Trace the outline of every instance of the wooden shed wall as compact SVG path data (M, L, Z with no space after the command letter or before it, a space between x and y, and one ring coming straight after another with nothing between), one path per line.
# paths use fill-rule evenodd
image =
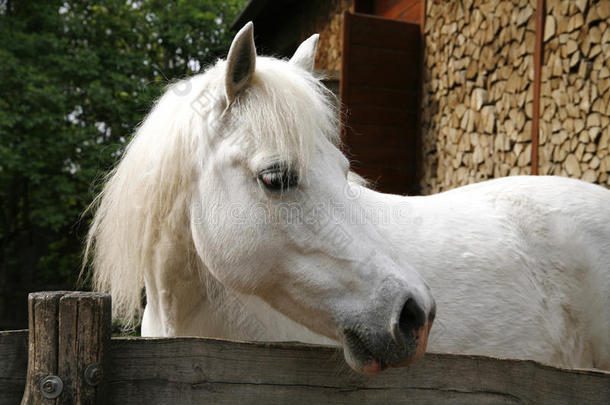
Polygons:
M379 191L396 194L417 194L416 163L417 140L418 92L420 84L420 31L418 25L364 14L347 13L344 18L344 51L341 75L341 96L344 124L342 135L345 151L352 161L352 169L371 181L373 187Z
M423 0L354 0L354 11L361 13L367 13L382 17L399 21L415 23L421 23Z

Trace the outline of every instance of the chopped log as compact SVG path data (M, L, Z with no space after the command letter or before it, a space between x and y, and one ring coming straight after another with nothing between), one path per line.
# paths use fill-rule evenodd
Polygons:
M565 160L565 166L567 173L573 177L579 178L581 176L581 172L580 168L579 161L575 154L568 154Z
M496 123L496 111L494 106L486 106L481 109L481 120L482 124L481 129L485 132L489 134L493 134L495 129Z
M582 27L584 23L584 19L582 13L578 13L569 18L569 22L568 20L567 32L571 32Z
M546 19L545 20L545 29L543 38L544 42L548 41L555 35L556 31L556 23L554 17L551 15L547 15Z
M480 111L483 106L483 105L487 104L488 100L488 94L487 90L480 88L478 88L473 91L471 98L471 108L476 111Z

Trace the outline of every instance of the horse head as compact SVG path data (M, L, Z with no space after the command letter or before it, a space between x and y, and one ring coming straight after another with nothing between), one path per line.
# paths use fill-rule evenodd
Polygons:
M199 255L212 275L225 286L245 294L257 295L277 310L314 331L342 342L346 359L352 368L365 373L374 373L387 366L398 366L414 361L423 355L435 310L434 301L425 282L413 269L397 264L385 241L376 228L362 193L370 192L351 180L348 161L338 147L337 112L332 106L331 96L312 72L318 36L314 35L302 43L289 61L257 56L250 22L235 36L226 61L215 68L220 85L209 91L216 105L207 112L207 134L198 169L198 180L191 210L193 240Z
M147 305L143 325L163 325L146 334L169 336L181 333L174 324L201 302L207 291L198 291L198 276L237 293L257 296L281 313L313 331L342 343L347 362L357 371L373 374L388 366L399 366L416 360L424 354L436 306L426 283L415 270L399 260L375 220L384 207L375 205L375 193L359 184L349 170L349 162L339 149L338 116L330 93L312 72L318 36L312 36L299 47L290 61L256 56L252 24L247 24L235 37L226 60L218 62L203 73L170 86L137 131L97 200L98 207L90 230L87 249L93 248L94 287L112 292L114 316L130 322L141 312L141 288L146 285Z

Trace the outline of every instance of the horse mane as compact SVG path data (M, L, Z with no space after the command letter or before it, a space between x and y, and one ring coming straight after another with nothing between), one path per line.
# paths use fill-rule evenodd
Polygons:
M224 91L225 60L221 60L203 73L170 85L137 130L117 166L108 175L103 189L90 206L95 212L86 241L83 270L91 259L93 289L110 292L113 302L113 315L128 327L136 325L142 312L142 294L146 273L169 271L169 267L187 264L188 270L205 279L205 266L196 254L191 231L190 206L203 160L216 137L239 130L241 139L251 141L258 147L273 148L278 157L294 164L301 171L306 168L315 143L324 138L338 143L337 114L329 92L314 75L285 61L258 56L256 71L249 86L228 107Z

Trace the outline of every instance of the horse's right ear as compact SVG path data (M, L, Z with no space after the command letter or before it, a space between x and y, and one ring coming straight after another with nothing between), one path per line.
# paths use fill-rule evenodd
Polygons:
M250 83L253 74L255 70L256 58L256 52L253 33L253 26L252 22L248 22L236 35L232 43L228 54L225 77L225 87L227 102L231 104L239 92Z
M317 46L319 39L319 34L314 34L307 39L299 46L290 60L290 63L299 66L308 71L313 73L314 69Z

